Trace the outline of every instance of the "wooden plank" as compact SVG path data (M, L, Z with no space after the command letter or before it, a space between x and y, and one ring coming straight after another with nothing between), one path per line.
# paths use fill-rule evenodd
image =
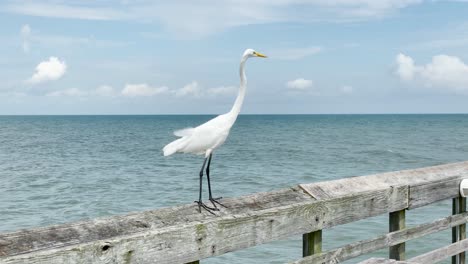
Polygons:
M452 256L460 253L464 251L468 250L468 239L465 239L441 248L432 251L419 256L417 256L408 260L408 261L412 262L427 263L435 263L443 260Z
M80 244L93 243L118 237L127 236L151 231L155 232L161 229L182 226L188 224L202 224L207 221L219 218L204 211L200 214L195 204L180 206L130 214L122 216L115 216L66 224L28 230L22 230L12 233L0 234L0 259L5 256L12 256ZM299 188L289 188L280 190L244 196L236 199L222 199L230 208L219 212L218 216L234 215L243 213L245 214L266 209L289 205L306 201L314 201ZM163 242L159 247L165 247L167 243ZM191 259L186 262L197 260Z
M4 263L109 263L185 263L202 259L288 237L292 235L306 233L406 208L408 204L408 187L403 186L362 193L320 201L294 189L272 195L264 194L235 199L227 199L223 201L230 209L221 211L218 216L202 215L198 214L195 204L157 210L138 215L110 218L44 228L37 230L27 230L0 235L0 250L4 257L0 259ZM121 231L131 224L137 223L141 228L131 234ZM120 233L124 234L115 236L110 234Z
M423 264L421 263L412 262L404 261L399 261L391 259L376 258L372 258L365 261L357 263L360 264Z
M230 208L220 211L216 217L206 212L199 214L195 205L187 205L144 212L29 230L23 230L7 234L0 234L0 263L81 263L86 262L148 263L160 259L160 263L167 261L188 262L268 242L292 235L310 232L409 207L409 192L412 187L437 181L444 182L448 179L457 180L468 176L468 162L452 164L413 170L350 178L331 182L308 185L266 193L261 193L222 201ZM413 194L423 192L413 188Z
M322 251L322 230L318 230L313 232L303 234L303 257L309 256L315 254L321 253Z
M436 182L442 183L448 179L460 179L468 177L468 162L463 162L443 165L423 168L410 170L406 170L356 177L352 177L331 181L322 182L307 184L300 184L301 188L313 197L317 199L325 199L333 197L338 197L352 193L382 189L392 186L398 186L405 185L412 186L425 183ZM436 196L430 199L438 199ZM445 200L447 197L443 196Z
M319 254L303 258L293 263L298 264L336 263L351 259L358 256L370 253L374 251L405 242L417 238L444 230L468 222L468 213L464 213L446 217L430 223L421 224L413 227L393 232L370 239L359 241Z
M459 188L461 180L467 176L462 175L462 177L458 176L450 177L441 180L411 184L410 187L410 198L409 205L408 209L412 209L431 204L435 202L452 198L459 196Z
M391 212L389 215L389 232L393 232L405 229L405 210L399 210L401 211ZM389 247L389 257L390 259L401 260L405 260L405 242Z
M38 251L50 248L52 244L55 247L67 246L73 244L91 242L97 240L103 240L114 237L129 235L141 232L191 223L200 223L212 219L216 219L220 216L233 215L241 213L249 213L266 209L289 205L307 201L313 201L310 196L306 195L298 188L289 188L270 192L258 193L237 198L238 199L223 199L223 202L227 204L230 208L219 212L218 216L213 216L207 212L198 213L197 206L192 204L136 213L120 216L115 216L71 223L27 230L21 230L16 232L4 234L0 234L0 257L10 255L15 255Z

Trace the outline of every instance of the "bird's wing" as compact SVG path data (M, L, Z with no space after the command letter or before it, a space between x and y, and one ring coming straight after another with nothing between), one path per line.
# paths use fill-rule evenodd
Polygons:
M188 128L186 128L174 131L174 135L178 137L182 137L191 136L193 134L194 130L194 128L190 127Z

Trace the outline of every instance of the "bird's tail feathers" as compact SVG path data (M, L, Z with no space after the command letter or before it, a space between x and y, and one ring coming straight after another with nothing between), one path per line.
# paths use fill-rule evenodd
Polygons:
M192 135L195 129L191 127L187 127L189 128L186 128L174 131L174 135L179 137L183 137L190 136Z
M166 145L163 149L163 154L164 156L168 156L173 154L175 153L185 146L187 137L182 137L184 138L180 138Z

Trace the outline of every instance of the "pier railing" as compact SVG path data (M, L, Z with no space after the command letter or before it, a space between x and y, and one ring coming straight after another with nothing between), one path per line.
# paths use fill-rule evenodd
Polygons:
M193 204L59 225L0 234L0 263L16 264L25 263L197 263L199 260L297 235L303 234L303 258L292 263L336 263L384 248L389 248L389 259L370 259L362 263L433 263L452 256L452 263L464 263L468 242L465 225L468 220L465 198L459 197L459 185L461 180L468 177L468 161L452 164L364 176L300 185L285 189L226 199L222 202L229 208L223 209L214 216L206 212L198 213L197 206ZM389 233L326 251L322 250L322 233L328 228L383 214L389 214ZM453 215L431 222L410 227L405 226L405 211L447 199L453 199ZM452 227L452 243L446 246L405 261L405 242Z

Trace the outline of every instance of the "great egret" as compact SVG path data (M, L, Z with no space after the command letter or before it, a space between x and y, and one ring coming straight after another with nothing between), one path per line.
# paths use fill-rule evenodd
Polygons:
M229 134L231 128L235 122L240 111L245 96L246 88L245 64L248 58L253 57L257 57L266 58L267 56L248 48L243 55L240 64L240 86L238 94L232 109L227 113L216 117L201 125L194 128L187 128L175 131L174 135L180 138L170 143L163 148L164 156L168 156L177 152L184 153L189 153L201 155L205 155L202 167L199 174L199 200L195 201L198 205L200 213L202 207L213 214L212 210L219 210L216 205L225 206L217 201L223 197L213 198L211 190L209 169L211 164L212 154L214 150L224 143ZM202 181L205 165L207 165L206 172L208 183L209 199L214 207L209 207L202 202Z

